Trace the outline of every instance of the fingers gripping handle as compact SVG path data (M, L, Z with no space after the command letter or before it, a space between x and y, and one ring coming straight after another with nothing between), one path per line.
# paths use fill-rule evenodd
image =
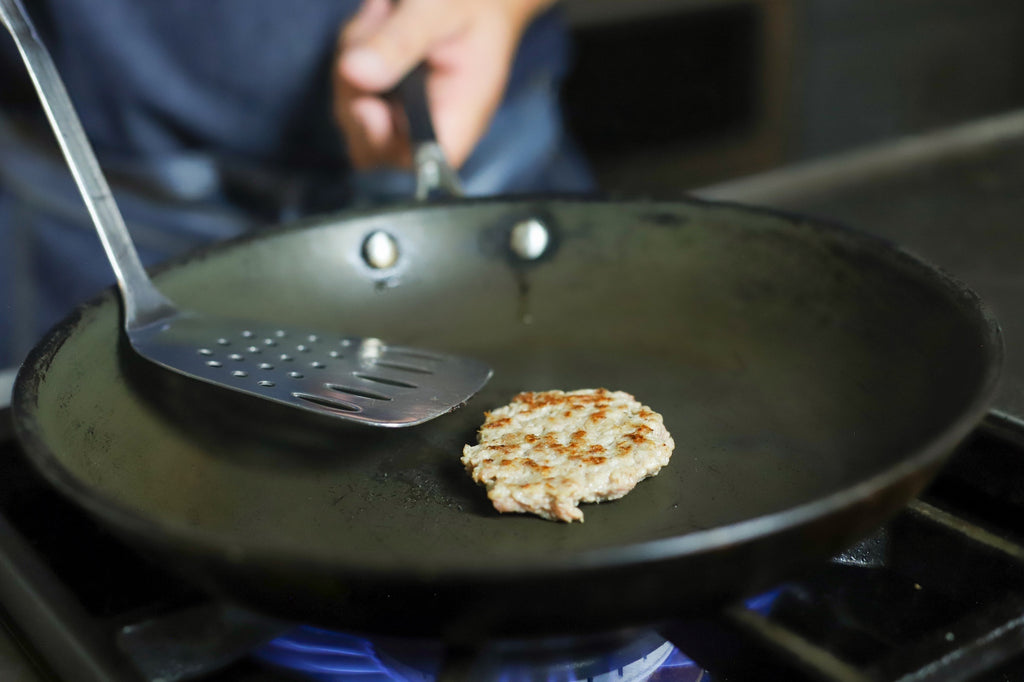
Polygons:
M145 272L131 238L53 61L37 34L19 0L0 0L0 19L13 37L41 100L42 105L100 237L115 274L125 303L126 327L142 325L159 318L173 307L155 288Z

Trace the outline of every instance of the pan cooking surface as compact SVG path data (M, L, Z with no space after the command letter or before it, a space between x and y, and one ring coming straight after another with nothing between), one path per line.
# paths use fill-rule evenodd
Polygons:
M646 557L644 545L812 505L842 504L870 495L881 480L913 467L908 455L933 460L979 417L991 388L998 333L971 296L906 257L842 231L724 206L530 202L477 204L389 213L302 226L218 248L164 271L155 281L175 299L216 313L245 300L245 316L299 324L326 321L340 334L376 333L386 340L474 355L495 368L494 378L484 390L454 414L399 433L293 422L289 412L255 419L220 393L199 393L133 365L118 344L118 308L108 294L65 326L35 360L42 371L33 385L32 449L47 471L101 513L132 517L172 535L199 540L229 552L267 552L382 570L440 572L483 568L524 569L596 562L623 548L640 548L623 560ZM586 507L587 523L573 526L496 513L459 464L463 445L473 442L484 411L505 403L520 390L597 388L626 390L662 415L677 444L670 465L619 501ZM520 263L502 247L511 224L539 212L555 236L550 254L531 264ZM375 274L358 259L362 239L377 228L389 231L401 247L400 261L390 271ZM253 293L261 280L275 283L265 296Z

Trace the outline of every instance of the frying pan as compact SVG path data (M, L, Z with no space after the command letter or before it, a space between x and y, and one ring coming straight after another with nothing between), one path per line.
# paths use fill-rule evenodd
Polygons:
M650 623L714 608L778 582L853 543L917 495L983 414L993 394L1003 354L998 326L974 293L884 241L825 222L725 204L527 198L450 202L335 215L263 232L193 254L156 272L154 281L169 295L201 310L321 326L479 357L496 368L492 382L462 409L425 425L391 434L308 420L175 380L119 345L119 301L110 290L66 318L31 354L17 377L13 407L17 433L32 461L52 484L130 543L229 600L278 617L356 631L440 636L465 642L488 636L566 633ZM522 390L594 388L626 390L663 415L677 445L670 465L619 501L585 507L586 523L569 525L495 512L458 460L488 411ZM516 255L509 236L528 220L544 226L547 248L533 260ZM380 230L391 236L399 251L393 266L375 270L363 256L366 237Z

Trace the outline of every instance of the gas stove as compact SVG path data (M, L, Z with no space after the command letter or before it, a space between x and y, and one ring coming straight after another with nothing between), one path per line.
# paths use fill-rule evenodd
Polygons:
M537 680L554 681L811 680L828 682L976 680L1006 682L1024 679L1024 361L1015 352L1024 336L1024 238L1018 224L1024 208L1024 112L835 159L701 190L703 197L769 205L833 218L892 239L960 277L990 304L1003 325L1007 346L1006 373L993 413L958 451L929 490L868 539L768 593L707 616L585 638L494 642L472 652L439 642L370 638L274 621L218 601L125 547L44 485L26 463L11 435L7 414L0 415L0 614L9 634L0 631L0 680L15 682L42 680L131 682L311 680Z
M598 636L490 643L478 651L452 650L439 641L370 637L275 621L218 601L135 553L50 490L30 467L8 432L0 442L0 602L8 634L30 665L14 661L14 650L0 647L0 668L5 680L44 680L132 682L383 681L473 680L626 682L630 680L662 682L781 679L844 682L871 680L1024 680L1024 448L984 426L963 445L930 489L878 532L842 554L772 591L702 620L686 620Z

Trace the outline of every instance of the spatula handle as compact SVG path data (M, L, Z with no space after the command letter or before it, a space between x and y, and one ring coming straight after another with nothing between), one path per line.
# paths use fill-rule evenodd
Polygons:
M0 19L13 37L41 100L45 112L102 242L118 282L124 300L127 329L145 325L173 311L173 306L154 286L145 271L117 206L50 54L42 43L19 0L0 0Z

